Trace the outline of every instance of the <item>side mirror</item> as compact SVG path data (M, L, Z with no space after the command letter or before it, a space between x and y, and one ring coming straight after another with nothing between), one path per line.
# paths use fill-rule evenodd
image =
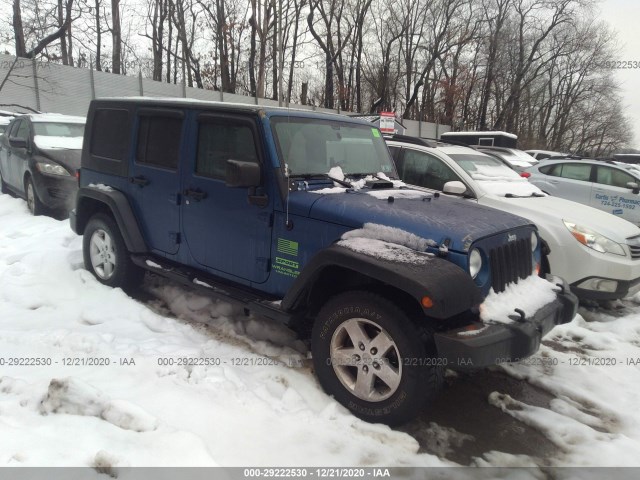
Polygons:
M9 143L11 147L16 148L27 148L27 141L26 139L14 137L10 137L9 139Z
M227 187L236 188L248 188L261 186L261 169L259 164L255 162L248 162L229 159L227 162L225 179Z
M466 186L460 181L449 181L444 184L443 189L443 193L448 194L460 196L464 194L467 190Z
M626 184L627 188L631 189L634 194L636 194L640 193L640 186L635 182L629 182Z

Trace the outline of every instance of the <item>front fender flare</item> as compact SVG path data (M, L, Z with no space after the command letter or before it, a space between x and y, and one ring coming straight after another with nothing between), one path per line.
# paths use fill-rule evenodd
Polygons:
M349 271L353 271L394 288L404 291L416 300L427 316L438 319L445 319L461 313L481 303L482 295L468 273L453 263L437 257L431 258L426 264L420 265L404 262L396 262L359 252L335 244L316 254L304 268L282 301L281 308L285 311L293 311L305 301L307 293L326 268L336 266ZM433 306L429 308L422 307L421 300L425 295L433 300Z

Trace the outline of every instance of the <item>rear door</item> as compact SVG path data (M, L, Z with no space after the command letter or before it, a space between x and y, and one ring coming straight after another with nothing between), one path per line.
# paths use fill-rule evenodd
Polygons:
M220 113L194 113L191 123L189 144L194 146L184 173L183 188L182 224L186 243L197 266L205 267L215 274L224 274L241 283L261 283L267 280L269 274L273 201L262 189L230 188L225 185L226 166L229 159L262 164L264 182L264 153L260 142L259 127L255 119L248 115Z
M142 108L137 111L136 125L136 134L134 146L132 167L129 172L130 191L134 206L148 245L156 253L172 255L177 253L181 242L179 230L180 200L180 172L183 154L182 140L185 128L184 113L182 109L152 108Z
M545 185L537 182L532 182L548 194L589 205L592 187L591 175L592 169L592 165L587 163L568 162L554 165L554 167L546 171Z
M593 185L590 205L594 207L622 217L636 225L640 225L640 195L633 193L633 189L628 187L627 182L640 183L640 181L628 173L620 169L602 165L596 166L595 181Z

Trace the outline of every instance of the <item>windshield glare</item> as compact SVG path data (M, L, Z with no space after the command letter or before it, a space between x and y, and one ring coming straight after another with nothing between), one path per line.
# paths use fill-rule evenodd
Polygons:
M487 192L500 196L510 195L527 197L533 194L542 194L541 190L498 160L486 155L478 154L449 154L449 156L469 174L475 181L479 182Z
M76 123L50 122L33 122L35 135L57 137L83 137L85 125Z
M282 160L288 166L290 175L313 175L326 174L334 167L340 167L345 175L384 173L391 177L396 177L395 169L385 143L378 129L370 126L330 120L287 117L271 119L274 132Z

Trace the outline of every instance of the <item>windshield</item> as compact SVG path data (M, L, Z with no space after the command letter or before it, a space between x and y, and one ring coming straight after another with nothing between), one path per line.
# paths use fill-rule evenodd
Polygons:
M83 137L85 125L76 123L48 122L34 122L34 134L41 136L68 137Z
M534 185L530 183L513 170L498 160L483 154L449 154L449 156L473 178L486 192L499 196L517 196L528 197L534 195L543 195L541 191Z
M282 160L288 166L290 175L298 176L327 174L331 168L340 167L345 175L361 175L382 173L396 178L396 172L386 145L378 129L370 126L350 123L338 120L332 120L286 117L272 118L273 128Z
M81 123L47 122L33 122L34 132L34 141L39 148L46 149L61 149L80 150L82 147L83 137L85 125Z
M491 155L495 155L499 156L512 165L523 167L528 167L532 166L532 164L536 162L531 156L531 161L525 160L513 153L509 152L495 152L489 151L488 154Z

